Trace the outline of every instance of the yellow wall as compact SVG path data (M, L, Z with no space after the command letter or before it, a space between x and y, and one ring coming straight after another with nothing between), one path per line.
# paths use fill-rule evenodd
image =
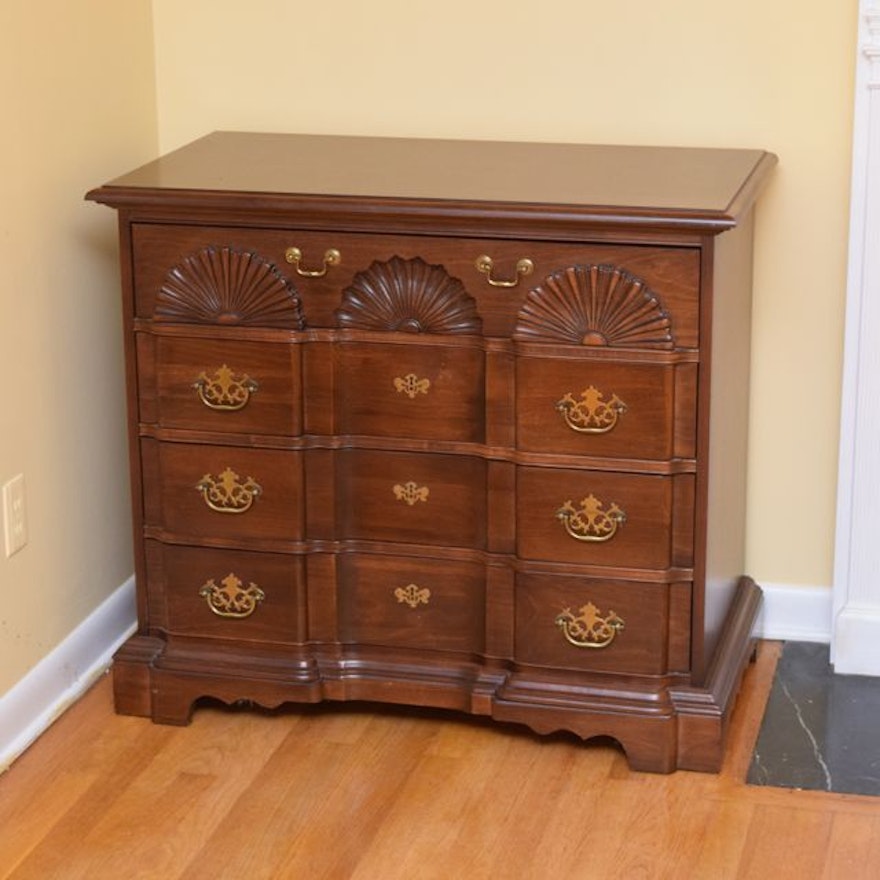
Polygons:
M0 484L22 472L26 483L29 544L7 560L0 544L0 694L5 692L132 574L124 423L124 406L114 217L82 199L88 188L149 158L157 148L151 9L149 0L2 0L0 7L0 207Z
M748 544L749 572L764 582L828 586L831 581L857 0L740 0L722 3L693 0L602 2L598 0L383 0L320 3L291 0L251 0L247 4L220 0L154 0L160 143L167 150L215 128L515 139L762 147L778 153L781 164L760 206L757 224Z

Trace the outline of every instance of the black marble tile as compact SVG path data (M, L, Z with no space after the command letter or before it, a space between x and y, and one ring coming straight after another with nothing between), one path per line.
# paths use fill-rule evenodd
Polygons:
M747 778L749 784L880 796L880 678L835 674L829 662L829 646L788 641L783 647Z

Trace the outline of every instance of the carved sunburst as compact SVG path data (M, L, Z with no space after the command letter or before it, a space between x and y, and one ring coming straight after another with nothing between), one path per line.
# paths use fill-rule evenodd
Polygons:
M530 341L559 342L578 345L658 349L667 350L674 348L671 321L657 297L642 280L614 265L577 265L560 270L545 278L541 285L532 289L519 313L514 338Z
M344 292L341 306L336 313L338 326L350 329L448 334L479 333L482 321L477 313L474 299L467 293L461 281L450 276L443 267L429 264L419 258L409 259L394 257L386 262L375 261L368 269L358 273Z
M288 280L269 262L252 252L238 251L228 247L207 247L187 258L170 270L157 296L154 314L156 320L268 326L302 329L304 324L299 296Z

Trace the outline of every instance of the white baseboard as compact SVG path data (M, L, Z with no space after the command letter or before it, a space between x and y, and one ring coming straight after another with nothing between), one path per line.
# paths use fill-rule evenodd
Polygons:
M849 604L839 613L836 620L831 660L836 673L869 676L880 677L880 612L876 606L860 607Z
M130 577L61 643L8 692L0 698L0 774L8 768L12 762L101 676L110 665L113 653L136 628L136 608L134 578Z
M830 643L832 624L832 593L830 587L811 587L781 584L760 583L765 598L756 625L756 635L761 639Z

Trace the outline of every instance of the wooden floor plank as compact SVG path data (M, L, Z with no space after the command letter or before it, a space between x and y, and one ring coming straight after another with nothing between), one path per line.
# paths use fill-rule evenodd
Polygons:
M743 856L737 876L739 880L766 880L769 874L791 877L815 878L822 876L833 819L832 813L761 805L754 811L743 849Z
M110 681L104 678L0 778L0 877L4 880L240 880L319 878L326 880L428 880L510 878L517 880L710 879L834 880L880 877L880 799L750 786L743 782L780 650L777 644L763 644L746 677L730 731L730 745L721 774L678 773L667 776L632 773L618 748L601 742L585 745L565 734L542 738L521 729L438 712L339 704L268 712L211 707L199 708L190 727L167 727L113 714Z
M878 807L877 814L873 816L855 816L838 814L834 816L828 848L822 876L823 880L836 880L840 878L847 880L875 880L880 874L880 807Z

